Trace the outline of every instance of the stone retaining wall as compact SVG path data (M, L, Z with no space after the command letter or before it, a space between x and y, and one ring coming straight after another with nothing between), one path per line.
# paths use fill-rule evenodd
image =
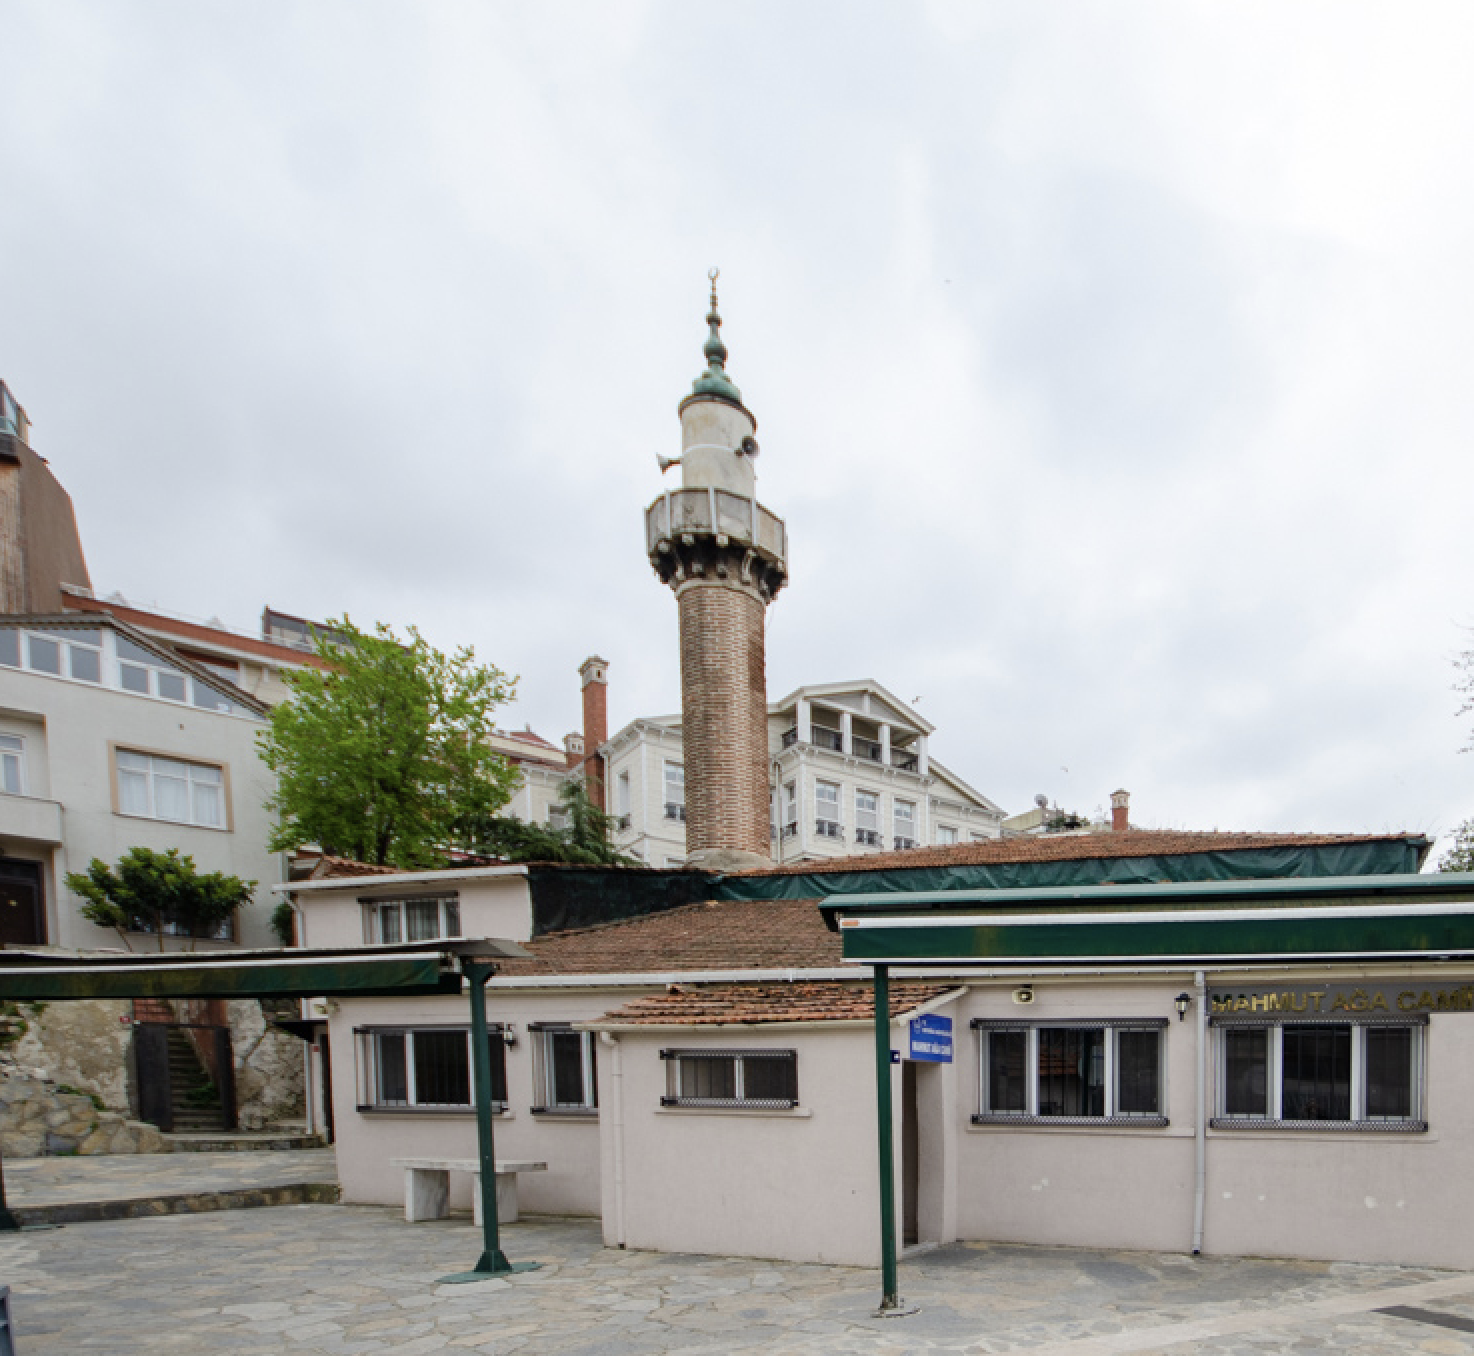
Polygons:
M92 1097L84 1093L64 1091L54 1082L13 1075L0 1075L0 1154L7 1158L67 1154L122 1154L168 1152L168 1147L161 1133L153 1125L130 1120L121 1113L99 1110Z

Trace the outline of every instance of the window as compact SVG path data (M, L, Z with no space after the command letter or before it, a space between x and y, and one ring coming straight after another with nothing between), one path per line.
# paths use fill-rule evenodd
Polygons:
M879 797L874 793L858 789L855 794L855 811L856 841L861 845L880 846L882 842L879 826Z
M795 1049L720 1050L669 1049L661 1051L661 1059L667 1062L667 1095L660 1100L663 1106L765 1109L792 1109L798 1105Z
M685 797L685 773L683 764L666 761L664 765L663 781L664 793L664 818L684 822L686 818Z
M182 702L186 700L186 675L168 664L150 651L123 636L117 636L116 640L120 685L124 690L143 695L151 695L168 700Z
M198 764L120 749L116 751L117 801L118 813L205 827L223 829L227 827L224 770L218 766Z
M894 849L899 850L913 848L917 845L915 834L915 807L914 803L897 799L893 803Z
M1259 1022L1215 1019L1217 1042L1218 1115L1209 1122L1215 1128L1310 1127L1333 1125L1349 1128L1421 1131L1428 1127L1421 1117L1421 1076L1424 1023L1401 1019L1352 1022Z
M958 833L956 828L952 826L942 825L937 828L937 841L939 845L955 845L958 840Z
M622 819L627 821L631 814L632 797L631 792L631 780L629 772L625 771L618 775L616 783L616 807L618 816ZM623 826L628 827L627 823Z
M592 1033L574 1031L567 1023L531 1023L528 1028L533 1040L534 1087L536 1103L531 1109L535 1115L553 1112L591 1114L597 1111L596 1049Z
M798 801L795 782L784 783L783 792L783 819L782 834L783 838L796 837L798 832Z
M567 807L561 804L550 804L548 811L548 823L550 828L555 831L566 831L570 826L571 820Z
M368 941L388 944L434 940L444 937L457 937L461 935L458 895L447 895L405 899L364 901L369 920Z
M820 837L843 838L841 822L840 801L840 787L836 784L820 781L815 785L816 832Z
M25 739L16 735L0 734L0 790L8 794L25 795L24 758Z
M972 1025L979 1032L980 1107L974 1123L1109 1124L1165 1126L1163 1087L1163 1032L1167 1019L1146 1018L1044 1024L974 1018Z
M473 1110L473 1078L469 1029L461 1027L443 1028L421 1027L417 1028L359 1028L354 1033L358 1044L359 1110ZM507 1110L507 1097L504 1030L500 1025L491 1025L488 1030L492 1110L500 1112Z
M26 667L37 672L99 684L102 676L102 630L90 627L57 627L28 631L8 627L0 632L0 664L12 667Z

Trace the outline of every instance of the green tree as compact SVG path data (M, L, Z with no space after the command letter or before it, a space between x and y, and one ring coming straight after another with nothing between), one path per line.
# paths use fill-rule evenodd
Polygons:
M594 865L640 866L637 860L619 852L610 842L614 819L592 802L583 778L574 775L560 785L559 798L568 821L566 829L528 823L507 817L482 816L463 823L460 836L467 850L516 862L559 862Z
M1438 870L1445 873L1458 872L1474 872L1474 820L1466 820L1457 826L1453 831L1451 844L1445 851L1439 862Z
M129 949L129 932L152 931L162 952L166 930L171 929L192 938L215 936L237 909L251 902L255 882L217 872L200 875L192 858L173 849L160 853L144 847L133 847L123 854L115 868L94 857L85 873L69 873L65 879L69 888L84 899L80 913L93 924L114 929Z
M433 648L411 627L407 643L382 623L370 635L345 619L328 623L333 634L315 636L316 653L325 665L287 675L293 695L271 711L269 728L258 737L261 756L278 777L277 792L268 805L279 817L269 845L274 850L290 850L313 842L329 853L408 869L439 865L445 848L457 841L457 825L491 815L509 799L519 774L489 747L493 710L512 697L516 681L494 667L477 664L469 647L448 656Z

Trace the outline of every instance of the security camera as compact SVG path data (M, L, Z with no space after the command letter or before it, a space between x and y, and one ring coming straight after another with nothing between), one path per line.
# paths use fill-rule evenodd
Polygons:
M756 458L759 454L760 448L756 439L749 435L743 438L737 450L738 454L752 458Z

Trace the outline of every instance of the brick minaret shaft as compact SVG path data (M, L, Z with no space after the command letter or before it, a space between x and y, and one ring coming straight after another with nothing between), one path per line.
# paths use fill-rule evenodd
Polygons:
M682 683L682 732L686 778L687 854L689 863L723 870L770 860L768 748L765 678L765 611L787 578L785 524L757 502L755 491L756 422L725 370L727 351L721 339L714 275L705 353L709 364L679 408L682 431L682 487L665 492L646 512L647 544L655 572L676 594L679 615ZM662 469L678 463L661 458Z

